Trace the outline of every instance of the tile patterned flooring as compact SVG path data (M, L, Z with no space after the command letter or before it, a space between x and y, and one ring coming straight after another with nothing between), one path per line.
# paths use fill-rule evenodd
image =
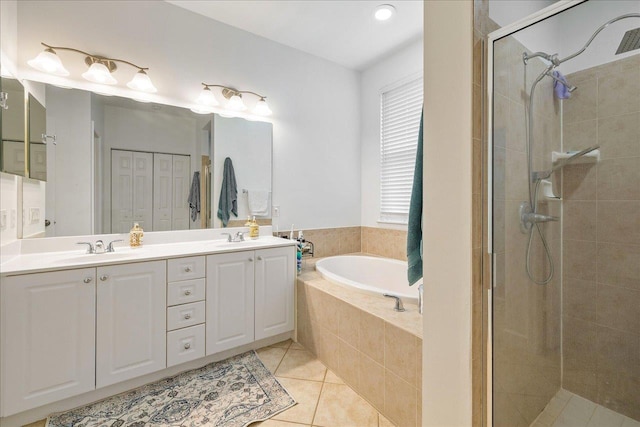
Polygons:
M255 351L265 366L269 369L296 400L298 404L266 421L252 424L251 427L392 427L395 426L327 368L300 344L288 340ZM45 420L42 420L23 427L45 427Z
M620 414L563 389L560 389L547 405L544 410L531 425L531 427L640 427L640 422Z

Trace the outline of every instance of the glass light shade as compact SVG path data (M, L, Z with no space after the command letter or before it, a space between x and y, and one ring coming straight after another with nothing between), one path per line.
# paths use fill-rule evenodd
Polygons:
M395 7L391 6L393 5L384 4L377 7L374 14L375 18L380 21L384 21L389 19L394 15L395 11Z
M60 59L53 51L49 50L45 50L40 53L37 57L26 62L30 65L30 66L40 71L52 74L59 76L68 76L69 72L65 69Z
M253 111L254 114L262 116L267 116L272 114L272 112L269 107L265 99L261 98L257 103L254 108Z
M131 81L126 84L131 89L149 93L156 93L157 89L155 88L146 72L143 70L141 70L136 73Z
M198 104L211 107L212 107L220 105L212 91L207 87L205 87L198 97L196 101Z
M209 108L205 107L197 106L189 109L191 111L197 114L203 114L201 115L209 114L213 114L213 110Z
M241 96L237 95L233 95L228 101L225 107L230 110L237 111L243 111L247 109L247 108L242 100Z
M94 62L85 73L82 74L82 77L89 81L96 83L113 85L117 83L117 81L111 74L109 70L105 65L98 62Z

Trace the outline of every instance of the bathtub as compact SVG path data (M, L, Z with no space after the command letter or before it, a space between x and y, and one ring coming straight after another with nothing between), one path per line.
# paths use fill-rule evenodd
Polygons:
M316 270L326 279L337 284L351 287L363 292L381 296L386 293L400 297L406 303L418 304L418 286L421 281L410 287L407 281L407 262L385 258L365 256L344 255L325 258L316 262Z

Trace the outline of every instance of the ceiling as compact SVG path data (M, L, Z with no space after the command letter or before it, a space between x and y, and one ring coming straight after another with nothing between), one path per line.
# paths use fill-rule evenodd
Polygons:
M423 37L423 0L273 0L269 1L247 0L219 0L215 1L187 0L164 0L169 3L282 44L334 62L351 69L361 70L398 48ZM390 20L382 22L373 19L374 8L381 4L392 4L396 9L396 13Z

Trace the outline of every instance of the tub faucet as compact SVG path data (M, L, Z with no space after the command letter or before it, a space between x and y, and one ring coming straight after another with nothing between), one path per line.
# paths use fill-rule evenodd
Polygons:
M395 298L395 305L394 310L398 312L404 312L405 310L402 301L398 296L387 294L383 294L384 297Z

